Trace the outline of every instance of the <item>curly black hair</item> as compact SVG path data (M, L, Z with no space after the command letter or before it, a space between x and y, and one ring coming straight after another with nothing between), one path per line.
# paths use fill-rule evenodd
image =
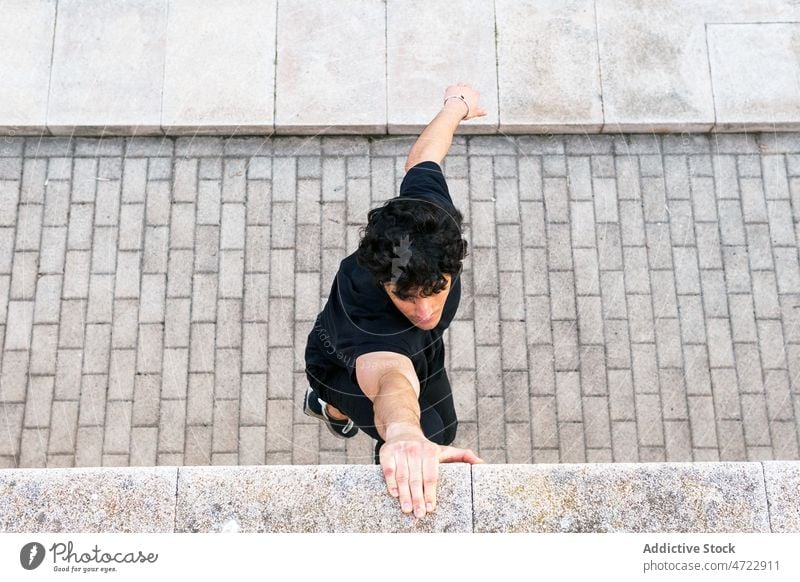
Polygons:
M418 293L426 297L443 290L448 283L443 274L450 274L454 279L461 273L463 259L468 255L468 242L461 237L462 213L452 206L442 207L432 202L410 198L397 197L368 212L368 225L360 229L361 238L356 255L357 263L370 272L378 286L391 281L395 284L394 295L404 300Z

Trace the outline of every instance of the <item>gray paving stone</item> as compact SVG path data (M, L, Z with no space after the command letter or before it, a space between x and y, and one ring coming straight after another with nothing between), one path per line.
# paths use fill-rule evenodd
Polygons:
M715 413L717 418L721 420L730 419L737 419L741 417L740 403L738 391L736 373L734 369L728 368L716 368L711 370L712 386L712 392L714 397Z
M132 418L132 402L128 401L109 401L107 406L105 431L104 436L104 452L109 453L127 453L129 449Z
M576 318L575 297L573 274L569 271L549 271L549 279L551 294L551 307L553 319L572 319Z
M575 320L564 320L560 321L553 321L552 325L553 335L553 341L554 359L556 370L578 370L579 362L577 328Z
M602 345L604 341L601 301L600 297L578 297L577 301L578 321L579 337L581 345L594 344Z
M797 249L793 248L774 248L773 250L778 288L779 294L796 293L800 293L800 264L798 261Z
M11 284L9 292L9 299L26 299L30 300L34 299L35 288L37 281L38 253L34 252L18 252L14 254L11 278Z
M612 421L621 420L635 420L633 380L630 370L625 369L619 370L615 370L609 369L608 374L609 402L610 417Z
M87 322L96 323L111 323L113 318L114 288L114 279L113 275L91 275L90 279L89 298L87 308Z
M132 429L131 446L131 451L130 466L152 466L156 464L157 454L157 427L135 427Z
M719 230L717 224L707 223L699 223L695 225L697 237L696 240L697 244L698 264L700 269L722 269L723 267Z
M710 139L708 134L701 132L682 132L666 134L662 136L662 145L664 153L673 154L704 154L710 151Z
M768 414L771 421L780 420L790 421L794 418L790 389L788 373L784 370L766 370L764 376L764 384L767 401Z
M26 350L30 348L33 323L34 306L33 301L9 301L6 332L6 336L4 345L6 350Z
M15 250L20 251L34 250L38 247L41 231L43 210L41 205L31 204L21 204L18 208L16 243Z
M774 272L770 271L753 271L751 275L753 287L753 296L755 308L755 314L757 318L761 318L780 317L780 311L777 284Z
M646 251L645 247L625 247L623 250L625 273L625 288L628 293L649 293L650 289L648 273L648 263Z
M547 228L548 242L548 267L553 270L569 270L573 267L570 240L570 227L566 224L549 223Z
M133 413L132 422L134 426L152 426L158 424L159 408L159 396L161 384L161 378L159 374L152 373L150 374L139 372L136 376L134 381L133 404Z
M23 429L21 440L21 453L19 459L19 467L34 467L46 465L46 448L48 433L48 429L32 428Z
M780 321L776 320L761 320L757 322L759 338L759 345L764 369L781 368L786 367L786 361L785 344Z
M650 223L646 225L647 231L647 235L648 257L651 269L672 269L672 250L670 243L669 226L663 223L655 224Z
M798 445L796 424L792 421L785 421L783 422L776 422L772 423L773 439L774 444L773 449L775 460L790 460L795 459L798 455Z
M501 397L486 396L477 398L477 408L478 430L480 449L479 455L483 455L485 450L498 449L503 450L505 441L504 416L504 399Z
M215 398L235 399L239 397L240 385L241 363L241 356L239 350L231 349L216 349L214 366L215 368Z
M49 427L50 421L50 413L53 396L54 380L54 376L35 376L30 379L27 397L24 410L23 426L29 428L33 427L44 428Z
M762 368L762 364L757 345L748 343L737 343L734 345L735 351L737 372L742 393L760 393L764 391Z
M700 295L681 295L679 300L682 340L684 344L699 343L705 343L706 339L702 301Z
M640 446L648 446L663 445L664 441L662 419L662 413L659 395L655 394L637 394L635 398L639 439Z
M577 422L567 422L559 424L559 443L560 445L559 452L562 462L567 463L582 463L586 462L586 455L584 439L583 423ZM504 462L501 460L495 462Z
M747 178L740 178L741 197L744 219L746 223L759 222L767 222L767 216L766 201L764 197L763 184L760 178L760 158L759 161L759 179Z
M119 250L136 250L142 248L143 236L144 205L139 204L123 204L120 213L120 226L118 246Z
M95 467L100 466L102 455L102 435L100 427L83 427L79 426L77 434L75 458L75 467Z
M672 462L685 462L692 460L692 451L690 442L689 425L689 421L665 421L665 456L667 461Z
M745 428L745 441L748 446L753 446L764 445L769 446L771 442L765 394L741 394L742 416L746 419Z
M72 195L71 199L73 203L91 203L95 201L97 186L97 176L98 164L96 159L88 158L78 158L74 160L66 158L54 158L49 161L47 175L49 179L58 179L69 180L72 176Z
M611 446L611 438L608 397L583 397L582 402L582 406L584 414L586 438L587 447L605 447L607 448Z
M711 393L711 384L707 345L684 345L684 356L685 364L684 366L687 391L690 394L698 395Z
M677 246L681 247L695 244L694 225L691 202L687 200L671 200L668 205L670 217L670 227L673 246Z
M183 453L184 448L186 406L186 400L162 400L160 410L158 445L159 452Z
M78 414L78 401L64 401L54 400L52 410L51 429L49 434L48 453L72 453L75 451Z
M476 352L476 374L477 396L501 396L503 387L500 356L500 347L495 345L479 346ZM546 364L543 361L531 370L531 381L534 388L538 386L537 379L541 377L535 372ZM536 360L537 364L541 360Z
M690 424L693 428L692 433L692 445L695 447L717 447L718 443L715 428L713 401L712 397L710 396L688 396L689 418Z
M688 419L687 399L687 392L684 380L684 375L680 369L674 368L660 368L659 373L661 392L661 396L662 414L664 419L680 420L684 420Z
M546 219L548 223L553 222L568 222L568 194L566 180L563 178L545 178L543 188L544 206L546 210Z
M454 143L455 165L462 203L491 213L464 230L471 244L463 283L475 289L465 289L447 353L461 404L485 455L503 462L634 461L791 458L798 443L788 428L795 419L796 367L798 278L792 200L781 194L783 177L771 157L764 172L777 186L768 199L761 184L762 154L727 134L712 140L666 138L667 166L634 151L658 152L658 144L637 144L634 138L603 136L591 147L575 136L526 136L498 145L492 138ZM364 444L347 448L332 439L305 436L323 454L294 453L292 422L312 426L296 405L305 381L299 355L307 327L326 298L323 290L357 235L367 209L345 204L344 190L327 201L325 179L329 161L319 158L320 142L304 152L303 142L284 137L273 173L272 145L245 144L223 163L223 139L180 143L181 159L173 159L172 139L133 143L124 164L117 158L70 157L73 145L47 142L37 151L54 155L49 185L45 167L26 155L9 167L29 171L25 221L42 234L19 238L20 250L0 258L1 296L33 304L30 336L11 338L8 306L2 308L3 343L19 341L20 351L6 352L3 379L6 401L21 406L32 386L27 379L53 377L53 403L68 399L77 404L74 429L51 426L36 412L16 431L14 463L213 463L326 461L361 463L372 454ZM556 398L555 372L579 374L583 399L608 398L613 446L607 446L586 413L558 424L554 410L529 417L508 403L529 391L536 398ZM378 173L358 190L367 202L395 195L409 143L386 158L364 158ZM238 437L217 449L214 432L214 386L221 396L239 402ZM161 403L143 403L142 389L174 403L186 398L186 425L167 438L159 433ZM86 411L126 400L140 422L115 438L107 427L109 419ZM619 222L599 222L593 203L593 181L614 181L614 205ZM663 421L663 438L641 431L633 401L642 394ZM483 429L471 401L493 397L504 421ZM79 141L80 155L120 155L121 142ZM734 396L760 396L763 416L737 415ZM58 202L58 179L89 183L105 171L113 180L91 188L66 189ZM506 181L519 174L519 213L490 199L516 193ZM340 157L341 186L370 176ZM91 390L82 395L82 368L91 373L90 387L108 384L107 401ZM41 449L41 439L64 438L70 448ZM222 230L233 224L230 248L220 249ZM305 205L321 196L326 206L313 216ZM102 189L123 175L124 192L109 187L101 204ZM241 216L227 223L223 208L235 204ZM667 214L663 173L673 182ZM271 177L276 176L278 212L273 213ZM113 451L102 449L103 438L120 439ZM709 199L711 171L718 190L712 207ZM162 198L146 206L147 185ZM348 151L351 138L341 137L333 147ZM752 436L766 423L767 441ZM279 403L267 419L267 397ZM642 193L631 183L642 172ZM193 181L191 170L212 178ZM250 171L246 193L239 180ZM4 231L14 247L15 228ZM185 441L185 455L172 444ZM353 140L353 152L367 152ZM258 444L259 429L269 441Z
M188 379L188 349L165 349L164 353L161 392L161 398L180 399L186 399Z
M291 400L277 399L269 399L267 406L267 433L266 444L268 452L286 451L290 450L291 446L292 422L291 424L293 402Z

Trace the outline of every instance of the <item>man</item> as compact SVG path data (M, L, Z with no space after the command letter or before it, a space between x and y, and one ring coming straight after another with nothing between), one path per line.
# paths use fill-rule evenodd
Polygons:
M457 422L451 389L445 368L442 334L454 317L459 305L462 262L467 253L467 241L461 238L462 215L453 205L441 168L459 121L487 115L478 104L479 93L466 84L447 86L443 107L419 137L409 154L399 196L370 211L358 250L341 261L326 304L309 334L305 355L309 388L304 401L304 413L321 420L338 438L352 438L360 429L376 440L375 462L381 464L389 493L400 500L402 511L420 517L435 509L439 462L483 462L470 450L448 446L455 438Z

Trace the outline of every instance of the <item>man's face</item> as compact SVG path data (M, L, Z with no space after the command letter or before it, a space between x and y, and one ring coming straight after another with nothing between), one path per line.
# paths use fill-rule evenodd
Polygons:
M443 277L447 280L447 285L443 290L428 297L412 296L405 300L398 298L394 293L395 283L384 283L384 288L395 305L415 326L425 330L433 329L440 321L445 302L451 289L452 276L446 272Z

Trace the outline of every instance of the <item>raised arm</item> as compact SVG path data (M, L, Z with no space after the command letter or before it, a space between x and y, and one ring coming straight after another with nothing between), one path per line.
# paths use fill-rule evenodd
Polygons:
M460 122L466 120L486 115L487 111L479 106L479 92L471 88L469 84L449 85L445 90L444 97L445 101L443 107L421 134L410 151L405 167L406 172L415 165L424 161L434 161L440 165L450 148L453 136ZM448 96L462 95L464 100L457 98L447 99Z

